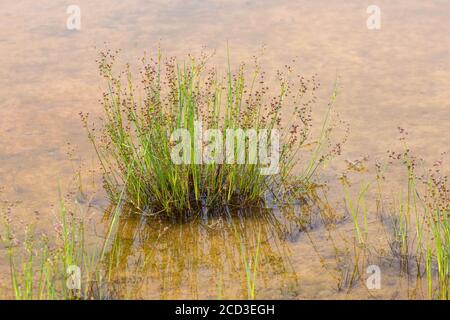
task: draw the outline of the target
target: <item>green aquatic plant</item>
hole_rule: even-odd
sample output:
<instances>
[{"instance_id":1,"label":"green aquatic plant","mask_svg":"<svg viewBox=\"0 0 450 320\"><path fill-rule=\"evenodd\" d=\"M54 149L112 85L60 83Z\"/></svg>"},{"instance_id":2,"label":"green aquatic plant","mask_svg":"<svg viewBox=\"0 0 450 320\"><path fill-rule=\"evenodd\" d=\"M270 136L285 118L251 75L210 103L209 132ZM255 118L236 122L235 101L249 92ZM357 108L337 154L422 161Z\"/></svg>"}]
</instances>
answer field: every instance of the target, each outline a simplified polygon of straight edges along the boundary
<instances>
[{"instance_id":1,"label":"green aquatic plant","mask_svg":"<svg viewBox=\"0 0 450 320\"><path fill-rule=\"evenodd\" d=\"M432 251L434 248L434 254L437 266L436 275L436 285L438 293L438 298L444 300L448 300L450 297L449 285L450 275L450 220L449 216L450 210L442 213L438 209L435 213L435 217L431 223L431 227L433 238L427 249L427 255L428 259L432 260ZM432 299L433 297L433 267L431 263L427 263L427 271L429 294Z\"/></svg>"},{"instance_id":2,"label":"green aquatic plant","mask_svg":"<svg viewBox=\"0 0 450 320\"><path fill-rule=\"evenodd\" d=\"M393 203L390 207L382 208L387 212L379 212L386 233L390 251L394 257L398 258L400 265L400 270L407 272L410 266L410 261L414 258L419 268L424 256L423 250L424 222L424 212L419 204L420 198L418 195L416 176L411 167L407 165L407 182L406 191L402 190L398 191L398 195L394 197Z\"/></svg>"},{"instance_id":3,"label":"green aquatic plant","mask_svg":"<svg viewBox=\"0 0 450 320\"><path fill-rule=\"evenodd\" d=\"M243 63L233 72L230 62L222 77L215 68L207 68L208 56L195 59L190 56L183 63L173 58L163 59L160 52L155 60L144 58L139 81L134 78L129 65L118 75L114 73L115 55L108 51L102 53L99 62L100 72L107 82L107 89L103 96L104 115L101 121L101 129L96 131L85 114L81 115L103 170L104 185L112 201L116 203L121 189L125 189L124 200L128 205L145 214L175 216L212 212L230 205L243 207L254 205L263 206L270 202L296 199L300 191L307 189L318 166L340 151L340 145L327 149L332 126L331 108L337 95L334 91L314 153L305 163L305 170L299 175L294 175L294 169L300 165L299 156L302 148L310 138L311 124L311 106L316 100L315 92L319 86L315 79L293 78L290 68L277 73L278 88L273 96L269 96L270 89L265 85L265 74L257 64L250 70ZM275 163L264 162L261 157L261 147L265 145L275 159ZM207 138L201 134L202 130L215 130L216 136ZM273 175L262 172L273 163L276 167ZM184 134L188 137L187 148L177 148L183 140ZM183 150L182 163L174 162L174 153L178 157ZM210 151L210 158L202 156L201 147ZM179 136L172 135L178 130L184 130Z\"/></svg>"},{"instance_id":4,"label":"green aquatic plant","mask_svg":"<svg viewBox=\"0 0 450 320\"><path fill-rule=\"evenodd\" d=\"M84 252L83 234L84 236L83 223L72 216L68 217L64 201L60 202L60 220L55 228L57 245L52 248L49 244L49 237L43 233L39 238L32 224L25 225L24 241L18 240L11 220L10 207L2 216L2 225L1 240L6 250L10 268L11 285L15 299L24 300L78 299L80 292L76 292L67 286L68 275L67 270L72 266L81 266Z\"/></svg>"},{"instance_id":5,"label":"green aquatic plant","mask_svg":"<svg viewBox=\"0 0 450 320\"><path fill-rule=\"evenodd\" d=\"M358 241L359 245L365 245L367 241L368 234L367 215L367 210L365 202L365 195L371 184L372 183L365 183L358 192L356 200L352 199L348 183L344 182L343 184L344 188L345 201L347 208L347 210L350 214L352 218L353 224ZM363 230L361 230L360 222L360 218L361 214L363 219Z\"/></svg>"},{"instance_id":6,"label":"green aquatic plant","mask_svg":"<svg viewBox=\"0 0 450 320\"><path fill-rule=\"evenodd\" d=\"M256 296L256 284L258 269L260 262L261 230L261 226L258 231L255 245L254 252L250 252L251 256L248 258L248 250L245 243L241 238L236 228L234 227L235 236L236 236L239 242L240 248L240 253L245 273L245 277L247 289L247 299L254 300Z\"/></svg>"},{"instance_id":7,"label":"green aquatic plant","mask_svg":"<svg viewBox=\"0 0 450 320\"><path fill-rule=\"evenodd\" d=\"M104 283L111 271L108 267L113 264L105 263L104 253L89 252L85 247L85 222L80 208L68 211L65 200L60 196L57 220L51 237L44 233L40 234L36 231L33 223L24 225L24 231L23 240L19 240L12 217L11 206L1 213L0 236L1 242L5 248L10 270L11 287L14 298L18 300L61 300L84 299L99 298L110 298L112 293L100 291L93 289L106 287ZM108 246L111 236L109 232L102 245L103 251ZM112 219L107 230L113 230L116 220Z\"/></svg>"},{"instance_id":8,"label":"green aquatic plant","mask_svg":"<svg viewBox=\"0 0 450 320\"><path fill-rule=\"evenodd\" d=\"M417 167L419 163L419 159L411 155L404 141L405 151L399 154L391 153L391 158L401 161L407 172L407 196L401 198L400 204L394 226L394 234L395 240L398 245L398 251L405 269L409 268L408 262L411 257L415 257L418 277L422 277L421 268L424 264L429 298L449 299L449 293L448 289L450 277L449 261L450 255L450 196L448 182L448 177L441 174L442 161L438 161L433 165L433 169L429 169L422 175L417 174ZM405 129L399 128L401 135L405 133ZM405 141L404 136L400 140Z\"/></svg>"},{"instance_id":9,"label":"green aquatic plant","mask_svg":"<svg viewBox=\"0 0 450 320\"><path fill-rule=\"evenodd\" d=\"M437 298L446 300L450 297L448 289L450 277L449 267L450 247L450 195L447 177L441 174L440 162L434 165L435 171L430 169L423 174L418 174L419 159L411 155L405 143L405 151L400 153L390 152L389 156L392 161L400 161L401 167L405 168L405 177L406 191L397 191L392 205L388 207L383 204L385 195L381 187L385 168L381 171L381 166L377 164L377 177L376 181L378 186L377 211L386 234L390 257L387 257L383 248L373 248L369 254L375 253L386 258L398 260L400 264L400 273L408 275L416 274L416 289L420 288L422 280L426 278L428 297L432 299ZM365 213L364 196L368 190L365 184L358 195L357 206L350 200L348 186L345 186L345 197L348 209L353 219L353 225L356 237L360 245L365 246L371 242L367 226L367 213ZM364 232L362 232L358 219L360 203L364 213ZM415 268L413 268L411 262L415 262ZM404 134L404 130L400 128L400 132ZM417 290L413 290L415 295Z\"/></svg>"},{"instance_id":10,"label":"green aquatic plant","mask_svg":"<svg viewBox=\"0 0 450 320\"><path fill-rule=\"evenodd\" d=\"M354 234L353 241L349 243L350 248L348 247L342 250L340 257L336 255L337 269L339 273L337 285L339 290L347 289L347 294L351 291L354 285L362 278L363 268L367 261L370 254L370 247L368 241L369 236L368 221L368 211L366 205L366 196L373 182L364 182L357 191L356 197L352 196L350 183L345 175L341 178L344 194L344 199L347 214L351 217Z\"/></svg>"},{"instance_id":11,"label":"green aquatic plant","mask_svg":"<svg viewBox=\"0 0 450 320\"><path fill-rule=\"evenodd\" d=\"M426 213L426 220L430 236L425 240L426 262L426 269L429 298L438 298L447 301L450 297L449 284L450 286L450 195L448 182L448 178L440 173L439 165L436 165L437 169L429 175L426 182L427 192L423 199L423 206Z\"/></svg>"}]
</instances>

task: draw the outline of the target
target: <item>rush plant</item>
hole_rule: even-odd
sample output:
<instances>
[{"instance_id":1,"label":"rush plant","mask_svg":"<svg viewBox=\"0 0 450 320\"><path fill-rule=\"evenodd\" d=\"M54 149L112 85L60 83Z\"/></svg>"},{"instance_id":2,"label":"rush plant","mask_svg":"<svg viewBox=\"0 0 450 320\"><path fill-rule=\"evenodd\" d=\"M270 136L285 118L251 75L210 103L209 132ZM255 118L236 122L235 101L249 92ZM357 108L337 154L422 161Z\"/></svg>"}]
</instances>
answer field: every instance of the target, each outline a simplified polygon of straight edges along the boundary
<instances>
[{"instance_id":1,"label":"rush plant","mask_svg":"<svg viewBox=\"0 0 450 320\"><path fill-rule=\"evenodd\" d=\"M117 201L123 189L125 203L141 213L153 215L180 216L221 211L227 206L263 206L273 201L284 201L300 191L307 189L318 166L335 153L339 153L339 148L328 148L327 142L331 131L330 110L326 115L323 127L312 156L304 164L305 169L298 175L294 175L294 169L300 166L300 149L305 146L310 137L311 125L311 106L316 100L315 92L319 86L314 77L307 79L293 76L290 67L276 74L278 87L274 94L265 84L265 74L256 62L254 68L248 69L244 63L233 71L229 61L227 70L221 74L214 68L207 67L208 56L203 55L198 60L190 56L182 62L174 58L163 59L160 51L155 59L144 58L139 81L135 80L129 64L120 74L115 71L116 53L101 52L99 63L100 74L106 79L107 89L103 96L104 113L100 130L96 130L86 114L80 114L103 169L104 185L113 203ZM277 160L275 174L263 174L269 163L251 156L252 142L259 150L262 144L268 145L269 157ZM174 148L181 142L172 134L180 129L187 133L190 152L182 154L182 163L173 160ZM274 141L270 135L260 135L256 141L247 133L253 131L277 132L279 140ZM198 123L209 130L220 133L214 137L199 136ZM209 152L209 161L205 161L198 151L199 145ZM236 163L221 159L219 150L225 150L228 159L242 159ZM238 133L225 143L220 137L228 137L231 130ZM279 143L279 147L274 148L274 143ZM334 92L330 107L334 101Z\"/></svg>"}]
</instances>

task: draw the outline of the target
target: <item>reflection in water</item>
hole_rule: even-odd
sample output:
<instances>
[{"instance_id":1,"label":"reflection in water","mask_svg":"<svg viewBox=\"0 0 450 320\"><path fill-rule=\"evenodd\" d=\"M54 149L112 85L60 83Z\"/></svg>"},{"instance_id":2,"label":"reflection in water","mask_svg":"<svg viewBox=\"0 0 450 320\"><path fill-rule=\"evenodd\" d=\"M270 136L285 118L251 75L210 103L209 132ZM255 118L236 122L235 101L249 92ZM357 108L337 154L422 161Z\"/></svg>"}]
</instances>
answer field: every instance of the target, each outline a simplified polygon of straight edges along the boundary
<instances>
[{"instance_id":1,"label":"reflection in water","mask_svg":"<svg viewBox=\"0 0 450 320\"><path fill-rule=\"evenodd\" d=\"M285 239L295 241L296 235L302 227L299 222L304 221L305 211L293 208L280 210L256 208L250 212L231 212L207 221L199 219L181 222L163 220L150 217L143 217L129 213L123 213L118 222L105 256L103 268L107 280L101 283L109 288L96 288L115 296L135 298L149 297L152 292L159 293L154 298L168 299L191 298L252 298L256 291L256 297L265 296L264 291L271 289L267 296L284 298L297 295L298 279L290 260L290 252ZM110 221L111 214L107 212L104 217L105 221Z\"/></svg>"}]
</instances>

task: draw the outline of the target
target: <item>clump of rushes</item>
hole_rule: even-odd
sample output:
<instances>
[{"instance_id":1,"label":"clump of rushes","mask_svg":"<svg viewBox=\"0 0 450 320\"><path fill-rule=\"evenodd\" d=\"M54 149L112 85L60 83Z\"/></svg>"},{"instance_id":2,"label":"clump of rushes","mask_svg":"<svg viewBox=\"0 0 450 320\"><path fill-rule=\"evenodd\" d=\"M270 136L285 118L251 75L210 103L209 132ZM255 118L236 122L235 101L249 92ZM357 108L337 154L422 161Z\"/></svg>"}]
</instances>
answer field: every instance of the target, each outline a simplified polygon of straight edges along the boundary
<instances>
[{"instance_id":1,"label":"clump of rushes","mask_svg":"<svg viewBox=\"0 0 450 320\"><path fill-rule=\"evenodd\" d=\"M138 86L128 64L123 72L116 74L113 70L117 52L106 51L100 54L99 65L100 73L107 80L108 88L103 95L104 116L101 129L96 131L87 114L80 114L103 169L105 187L113 203L117 202L123 187L125 203L141 213L176 217L221 211L228 206L255 206L267 205L269 201L284 201L300 191L307 189L318 166L340 151L340 143L333 148L327 143L331 130L330 110L326 114L323 127L311 158L304 163L305 167L301 175L295 176L292 170L299 165L299 151L309 138L311 129L311 107L316 101L315 93L319 86L315 78L308 79L294 76L289 66L277 73L278 87L277 94L270 96L265 80L266 76L261 70L255 57L255 67L249 70L243 62L234 73L228 61L228 69L221 77L215 68L206 67L209 56L203 55L198 59L189 56L182 64L174 58L163 59L159 51L156 59L142 58L143 65ZM191 152L189 164L176 164L172 161L171 152L175 142L169 136L177 129L183 128L188 130L191 137L195 136L195 124L199 120L206 129L219 129L225 138L227 129L279 130L280 135L279 162L279 173L272 175L261 175L262 162L250 163L248 155L242 164L222 163L198 163L195 152ZM233 151L228 150L237 160L239 151L235 142ZM330 109L336 95L335 91L330 103Z\"/></svg>"}]
</instances>

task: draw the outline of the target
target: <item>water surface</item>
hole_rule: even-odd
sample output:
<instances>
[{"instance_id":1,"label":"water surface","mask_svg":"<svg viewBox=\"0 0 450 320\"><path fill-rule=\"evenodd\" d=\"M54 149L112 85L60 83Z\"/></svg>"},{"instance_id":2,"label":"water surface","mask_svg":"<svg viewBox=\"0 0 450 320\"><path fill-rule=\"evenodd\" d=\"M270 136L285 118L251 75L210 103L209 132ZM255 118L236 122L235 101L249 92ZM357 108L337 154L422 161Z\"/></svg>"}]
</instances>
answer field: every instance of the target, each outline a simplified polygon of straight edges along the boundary
<instances>
[{"instance_id":1,"label":"water surface","mask_svg":"<svg viewBox=\"0 0 450 320\"><path fill-rule=\"evenodd\" d=\"M342 118L350 123L351 132L342 157L330 165L328 176L333 181L345 166L345 159L354 159L367 155L373 160L384 156L386 151L397 144L397 126L408 128L410 148L430 162L448 150L450 107L450 3L445 1L378 1L381 11L381 30L368 30L366 25L368 1L285 1L150 1L138 0L116 1L77 1L82 13L80 32L66 30L66 1L21 1L3 0L0 6L0 176L1 198L18 203L13 212L18 219L28 220L37 210L43 230L51 230L59 182L64 191L74 187L73 172L81 164L85 173L95 168L94 155L77 116L80 111L98 114L102 111L98 102L103 84L97 73L96 59L98 51L105 46L122 49L123 61L137 62L145 50L154 53L159 44L166 54L183 57L189 52L198 53L203 46L210 51L216 50L215 63L224 64L228 40L233 61L247 60L264 49L262 64L267 71L274 70L295 59L296 70L306 75L317 73L322 85L316 117L322 113L337 74L340 78L337 107ZM187 298L244 297L245 291L241 273L234 274L232 261L239 261L240 243L226 240L230 231L210 232L197 224L178 230L169 229L159 241L158 262L145 273L151 281L130 295L142 298ZM322 261L305 233L289 240L283 235L276 240L264 240L263 258L266 262L261 274L259 298L319 298L342 297L365 298L374 294L360 287L347 294L337 290L335 279L322 268ZM407 294L399 278L386 276L388 285L374 296L399 297ZM333 262L333 251L322 227L314 230L312 237L326 258ZM139 254L139 246L147 246L145 241L126 240L125 235L137 226L124 231L123 241L128 241L129 270ZM91 211L94 221L100 221L108 203L99 190L94 197L96 209ZM0 259L0 283L6 286L8 282L6 259ZM352 229L347 222L338 226L339 232L345 233ZM247 235L254 238L257 227L272 225L262 221ZM229 251L228 256L214 256L222 247ZM394 169L392 180L400 179L403 173ZM98 180L98 171L87 174ZM278 272L273 263L280 268L290 268ZM248 245L254 240L241 240Z\"/></svg>"}]
</instances>

